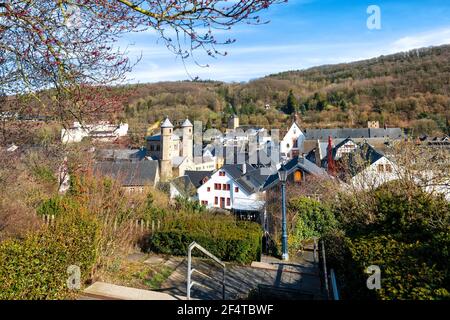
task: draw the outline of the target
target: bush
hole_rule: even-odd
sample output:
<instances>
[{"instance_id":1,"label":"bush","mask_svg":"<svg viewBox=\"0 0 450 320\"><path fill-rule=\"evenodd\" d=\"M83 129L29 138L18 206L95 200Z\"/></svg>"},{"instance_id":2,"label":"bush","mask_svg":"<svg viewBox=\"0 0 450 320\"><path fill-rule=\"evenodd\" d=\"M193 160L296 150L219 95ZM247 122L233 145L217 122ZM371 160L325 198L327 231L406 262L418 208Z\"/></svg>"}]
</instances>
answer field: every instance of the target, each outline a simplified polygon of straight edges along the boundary
<instances>
[{"instance_id":1,"label":"bush","mask_svg":"<svg viewBox=\"0 0 450 320\"><path fill-rule=\"evenodd\" d=\"M302 197L289 202L289 210L296 212L296 218L295 225L292 236L290 238L294 247L299 249L302 241L310 239L314 237L319 237L336 227L337 223L332 211L327 205L306 197Z\"/></svg>"},{"instance_id":2,"label":"bush","mask_svg":"<svg viewBox=\"0 0 450 320\"><path fill-rule=\"evenodd\" d=\"M30 235L23 240L6 240L0 244L0 299L63 299L71 297L72 293L68 290L66 282L68 278L67 269L70 265L77 265L81 268L82 281L87 280L97 259L98 251L99 227L96 221L86 216L81 211L76 214L67 214L57 219L55 225L50 227L46 230Z\"/></svg>"},{"instance_id":3,"label":"bush","mask_svg":"<svg viewBox=\"0 0 450 320\"><path fill-rule=\"evenodd\" d=\"M149 237L147 249L159 253L185 256L189 245L194 241L203 246L209 251L220 259L226 261L234 261L245 264L260 259L262 231L258 224L249 222L236 222L232 217L204 214L199 214L191 215L184 214L164 221L161 229Z\"/></svg>"},{"instance_id":4,"label":"bush","mask_svg":"<svg viewBox=\"0 0 450 320\"><path fill-rule=\"evenodd\" d=\"M69 210L76 210L79 206L78 202L69 197L55 196L42 202L38 207L36 211L38 215L53 215L57 217L62 215Z\"/></svg>"},{"instance_id":5,"label":"bush","mask_svg":"<svg viewBox=\"0 0 450 320\"><path fill-rule=\"evenodd\" d=\"M382 300L403 299L425 300L434 299L450 299L450 295L446 288L444 288L447 270L442 270L442 265L431 264L424 262L423 249L423 244L419 242L410 243L400 242L388 236L377 236L379 237L361 238L347 242L353 259L356 263L360 272L363 273L365 268L370 265L378 265L381 270L381 289L376 291L377 297Z\"/></svg>"},{"instance_id":6,"label":"bush","mask_svg":"<svg viewBox=\"0 0 450 320\"><path fill-rule=\"evenodd\" d=\"M336 270L343 298L358 299L374 298L387 300L398 299L450 299L450 271L448 263L450 257L449 204L443 197L427 194L413 184L404 181L385 184L373 193L361 192L350 197L338 198L335 208L342 229L339 233L327 234L324 238L327 250L327 261L330 267ZM363 270L370 265L378 265L381 269L381 290L369 291L366 287L367 274Z\"/></svg>"},{"instance_id":7,"label":"bush","mask_svg":"<svg viewBox=\"0 0 450 320\"><path fill-rule=\"evenodd\" d=\"M450 203L446 201L443 196L431 196L417 187L411 187L408 193L398 185L394 183L387 184L375 192L374 197L376 205L375 209L378 220L374 227L374 231L396 235L406 240L428 240L437 232L447 229L450 224Z\"/></svg>"}]
</instances>

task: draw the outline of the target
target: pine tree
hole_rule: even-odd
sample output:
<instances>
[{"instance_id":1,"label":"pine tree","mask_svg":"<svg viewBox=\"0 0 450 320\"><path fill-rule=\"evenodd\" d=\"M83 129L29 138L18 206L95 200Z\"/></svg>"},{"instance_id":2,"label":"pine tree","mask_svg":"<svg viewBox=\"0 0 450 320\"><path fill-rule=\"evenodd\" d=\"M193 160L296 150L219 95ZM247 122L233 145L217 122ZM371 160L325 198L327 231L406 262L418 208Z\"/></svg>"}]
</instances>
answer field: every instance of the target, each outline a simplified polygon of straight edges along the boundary
<instances>
[{"instance_id":1,"label":"pine tree","mask_svg":"<svg viewBox=\"0 0 450 320\"><path fill-rule=\"evenodd\" d=\"M293 114L296 110L297 106L297 102L292 90L292 88L289 92L285 108L285 113L289 114Z\"/></svg>"}]
</instances>

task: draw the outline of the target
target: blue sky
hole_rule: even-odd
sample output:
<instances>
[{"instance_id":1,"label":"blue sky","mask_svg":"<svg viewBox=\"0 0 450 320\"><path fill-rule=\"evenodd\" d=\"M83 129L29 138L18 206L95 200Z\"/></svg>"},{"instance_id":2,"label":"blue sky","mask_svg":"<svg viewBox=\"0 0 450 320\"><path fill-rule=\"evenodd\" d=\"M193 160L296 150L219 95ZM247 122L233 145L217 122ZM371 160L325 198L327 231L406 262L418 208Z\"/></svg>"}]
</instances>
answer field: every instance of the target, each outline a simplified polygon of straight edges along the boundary
<instances>
[{"instance_id":1,"label":"blue sky","mask_svg":"<svg viewBox=\"0 0 450 320\"><path fill-rule=\"evenodd\" d=\"M147 32L129 35L121 41L121 45L128 45L131 59L142 54L142 58L128 78L130 82L139 83L190 79L187 70L191 76L207 79L227 81L245 81L273 73L290 70L297 70L320 65L354 61L433 45L450 44L450 0L375 0L371 1L361 0L338 1L334 0L291 0L286 4L274 6L260 14L264 19L269 20L269 24L256 26L243 24L235 27L230 31L221 31L215 35L220 39L236 38L236 43L222 47L229 54L225 57L211 58L199 52L197 60L203 64L208 64L209 68L197 67L193 61L187 60L185 69L181 60L166 49L162 41L153 32ZM367 29L367 8L371 5L378 5L381 10L381 30L371 30Z\"/></svg>"}]
</instances>

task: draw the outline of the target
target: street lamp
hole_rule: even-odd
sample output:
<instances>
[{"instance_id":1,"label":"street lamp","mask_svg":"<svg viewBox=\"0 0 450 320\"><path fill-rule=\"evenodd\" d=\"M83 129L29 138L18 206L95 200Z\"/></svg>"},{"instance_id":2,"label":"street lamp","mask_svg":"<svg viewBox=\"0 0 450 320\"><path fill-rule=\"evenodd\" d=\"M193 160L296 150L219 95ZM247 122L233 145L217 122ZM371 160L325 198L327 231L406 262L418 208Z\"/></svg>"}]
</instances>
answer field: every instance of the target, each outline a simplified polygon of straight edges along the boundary
<instances>
[{"instance_id":1,"label":"street lamp","mask_svg":"<svg viewBox=\"0 0 450 320\"><path fill-rule=\"evenodd\" d=\"M284 166L283 164L278 172L279 180L281 181L282 187L281 185L282 197L282 260L286 261L289 260L288 247L287 241L288 241L287 231L286 224L286 184L288 173L288 172Z\"/></svg>"}]
</instances>

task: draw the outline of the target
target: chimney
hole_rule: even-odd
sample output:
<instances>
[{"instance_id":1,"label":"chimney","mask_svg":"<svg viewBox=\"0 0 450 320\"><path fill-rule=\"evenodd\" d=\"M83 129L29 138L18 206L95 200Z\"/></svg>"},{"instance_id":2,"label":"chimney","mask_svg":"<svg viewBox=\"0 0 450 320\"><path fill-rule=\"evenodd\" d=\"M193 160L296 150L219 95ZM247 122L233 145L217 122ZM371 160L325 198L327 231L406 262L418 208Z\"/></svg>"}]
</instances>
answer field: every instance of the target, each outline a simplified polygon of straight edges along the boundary
<instances>
[{"instance_id":1,"label":"chimney","mask_svg":"<svg viewBox=\"0 0 450 320\"><path fill-rule=\"evenodd\" d=\"M244 176L246 173L246 168L247 170L246 165L246 164L245 161L242 165L242 172Z\"/></svg>"}]
</instances>

